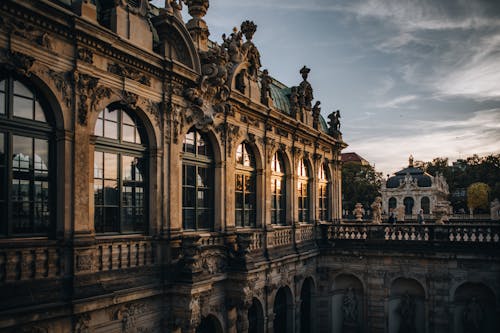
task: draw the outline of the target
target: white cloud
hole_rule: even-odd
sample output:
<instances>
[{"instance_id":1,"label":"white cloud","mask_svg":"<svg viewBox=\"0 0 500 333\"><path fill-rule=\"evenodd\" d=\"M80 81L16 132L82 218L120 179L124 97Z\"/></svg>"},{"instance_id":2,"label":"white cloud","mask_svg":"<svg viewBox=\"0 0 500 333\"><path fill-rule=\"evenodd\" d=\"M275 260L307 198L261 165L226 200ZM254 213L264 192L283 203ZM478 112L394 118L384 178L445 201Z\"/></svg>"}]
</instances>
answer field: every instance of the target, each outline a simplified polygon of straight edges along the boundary
<instances>
[{"instance_id":1,"label":"white cloud","mask_svg":"<svg viewBox=\"0 0 500 333\"><path fill-rule=\"evenodd\" d=\"M399 96L390 100L379 103L376 104L375 107L384 109L391 108L399 108L410 102L414 101L419 97L416 95L411 94L409 95Z\"/></svg>"}]
</instances>

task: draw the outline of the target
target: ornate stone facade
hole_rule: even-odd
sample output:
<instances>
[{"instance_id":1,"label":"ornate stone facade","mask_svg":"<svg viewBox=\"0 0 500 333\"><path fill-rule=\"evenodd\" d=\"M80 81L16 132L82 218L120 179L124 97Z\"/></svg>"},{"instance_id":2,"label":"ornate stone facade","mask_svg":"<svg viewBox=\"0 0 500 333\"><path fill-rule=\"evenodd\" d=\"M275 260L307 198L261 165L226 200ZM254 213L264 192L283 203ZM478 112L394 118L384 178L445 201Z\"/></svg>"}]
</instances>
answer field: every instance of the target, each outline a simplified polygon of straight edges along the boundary
<instances>
[{"instance_id":1,"label":"ornate stone facade","mask_svg":"<svg viewBox=\"0 0 500 333\"><path fill-rule=\"evenodd\" d=\"M332 331L395 332L401 324L401 301L406 294L413 302L414 323L416 331L445 332L475 327L474 315L482 315L482 330L498 328L498 256L499 231L497 226L393 228L383 225L341 225L340 151L346 147L340 132L339 112L332 114L328 129L307 78L315 72L304 66L299 85L288 89L261 67L256 23L245 21L218 45L208 40L209 30L203 18L209 7L209 0L165 1L164 9L151 6L147 0L92 1L48 0L6 1L0 2L0 181L0 332L152 332L328 332ZM445 247L438 253L424 245L454 242L453 252ZM180 11L185 3L192 18L185 24Z\"/></svg>"},{"instance_id":2,"label":"ornate stone facade","mask_svg":"<svg viewBox=\"0 0 500 333\"><path fill-rule=\"evenodd\" d=\"M443 206L449 215L451 212L451 207L448 201L449 192L447 183L443 175L439 174L433 176L414 166L413 163L413 157L409 156L409 167L399 171L382 183L381 191L383 204L383 211L387 213L394 212L400 222L406 218L415 219L421 208L424 214L430 216L435 211L442 210Z\"/></svg>"}]
</instances>

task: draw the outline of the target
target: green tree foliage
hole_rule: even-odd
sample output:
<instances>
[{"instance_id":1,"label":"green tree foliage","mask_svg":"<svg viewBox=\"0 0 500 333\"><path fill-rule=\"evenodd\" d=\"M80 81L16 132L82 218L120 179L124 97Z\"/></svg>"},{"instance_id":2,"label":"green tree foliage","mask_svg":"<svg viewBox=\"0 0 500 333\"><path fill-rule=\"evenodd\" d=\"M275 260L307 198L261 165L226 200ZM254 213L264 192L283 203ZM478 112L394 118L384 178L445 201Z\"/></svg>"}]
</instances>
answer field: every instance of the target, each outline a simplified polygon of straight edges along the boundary
<instances>
[{"instance_id":1,"label":"green tree foliage","mask_svg":"<svg viewBox=\"0 0 500 333\"><path fill-rule=\"evenodd\" d=\"M451 203L455 210L462 209L467 210L468 206L466 197L459 194L466 194L466 189L472 184L478 182L482 182L486 184L490 187L490 200L496 198L500 198L500 154L494 154L483 157L476 155L463 159L458 160L450 165L448 158L436 158L431 162L424 162L422 165L423 169L434 176L439 171L445 177L449 186Z\"/></svg>"},{"instance_id":2,"label":"green tree foliage","mask_svg":"<svg viewBox=\"0 0 500 333\"><path fill-rule=\"evenodd\" d=\"M343 165L342 170L342 185L343 205L343 209L348 209L351 213L356 203L358 202L362 203L365 209L369 209L376 196L380 196L380 189L382 178L382 173L378 172L370 165L363 165L348 163Z\"/></svg>"},{"instance_id":3,"label":"green tree foliage","mask_svg":"<svg viewBox=\"0 0 500 333\"><path fill-rule=\"evenodd\" d=\"M477 182L470 185L467 189L467 205L471 212L479 208L483 209L487 209L489 204L489 196L490 188L486 183Z\"/></svg>"}]
</instances>

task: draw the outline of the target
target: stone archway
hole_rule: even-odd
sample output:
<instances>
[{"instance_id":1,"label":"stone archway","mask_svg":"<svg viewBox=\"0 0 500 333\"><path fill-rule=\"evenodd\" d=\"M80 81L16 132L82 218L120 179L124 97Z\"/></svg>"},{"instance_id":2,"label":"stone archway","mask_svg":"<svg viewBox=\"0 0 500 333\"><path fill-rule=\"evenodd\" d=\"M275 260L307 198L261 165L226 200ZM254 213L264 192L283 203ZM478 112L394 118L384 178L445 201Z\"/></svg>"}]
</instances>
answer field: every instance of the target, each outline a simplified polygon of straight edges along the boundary
<instances>
[{"instance_id":1,"label":"stone archway","mask_svg":"<svg viewBox=\"0 0 500 333\"><path fill-rule=\"evenodd\" d=\"M407 278L399 278L394 280L391 286L390 295L387 306L388 319L387 324L389 333L422 333L426 332L425 299L425 291L421 284L416 280Z\"/></svg>"},{"instance_id":2,"label":"stone archway","mask_svg":"<svg viewBox=\"0 0 500 333\"><path fill-rule=\"evenodd\" d=\"M421 209L422 209L424 214L430 214L430 201L429 197L426 196L421 198Z\"/></svg>"},{"instance_id":3,"label":"stone archway","mask_svg":"<svg viewBox=\"0 0 500 333\"><path fill-rule=\"evenodd\" d=\"M395 197L391 197L388 202L388 208L389 212L390 212L396 209L397 205L397 199Z\"/></svg>"},{"instance_id":4,"label":"stone archway","mask_svg":"<svg viewBox=\"0 0 500 333\"><path fill-rule=\"evenodd\" d=\"M248 333L263 333L264 331L264 315L262 306L259 300L255 298L254 298L251 306L248 310Z\"/></svg>"},{"instance_id":5,"label":"stone archway","mask_svg":"<svg viewBox=\"0 0 500 333\"><path fill-rule=\"evenodd\" d=\"M460 285L456 290L453 296L453 322L454 332L459 333L477 332L480 333L490 333L497 332L500 327L500 321L496 315L496 303L494 294L489 287L481 283L475 283L467 282Z\"/></svg>"},{"instance_id":6,"label":"stone archway","mask_svg":"<svg viewBox=\"0 0 500 333\"><path fill-rule=\"evenodd\" d=\"M364 321L364 289L361 281L355 276L351 274L340 274L334 279L333 288L333 292L331 302L332 306L331 311L331 331L348 333L353 332L365 332Z\"/></svg>"},{"instance_id":7,"label":"stone archway","mask_svg":"<svg viewBox=\"0 0 500 333\"><path fill-rule=\"evenodd\" d=\"M405 197L403 201L405 208L405 215L411 215L413 214L414 200L412 197Z\"/></svg>"},{"instance_id":8,"label":"stone archway","mask_svg":"<svg viewBox=\"0 0 500 333\"><path fill-rule=\"evenodd\" d=\"M314 287L313 282L311 278L304 279L304 281L302 286L300 300L301 300L300 307L300 333L307 333L313 331L312 326L313 328L312 315L312 296Z\"/></svg>"},{"instance_id":9,"label":"stone archway","mask_svg":"<svg viewBox=\"0 0 500 333\"><path fill-rule=\"evenodd\" d=\"M216 317L212 315L208 315L208 316L202 318L201 322L200 323L196 329L196 333L221 333L223 332L222 327L219 321Z\"/></svg>"},{"instance_id":10,"label":"stone archway","mask_svg":"<svg viewBox=\"0 0 500 333\"><path fill-rule=\"evenodd\" d=\"M293 308L292 295L290 289L287 287L281 287L278 291L275 298L274 305L274 310L273 333L285 333L293 331Z\"/></svg>"}]
</instances>

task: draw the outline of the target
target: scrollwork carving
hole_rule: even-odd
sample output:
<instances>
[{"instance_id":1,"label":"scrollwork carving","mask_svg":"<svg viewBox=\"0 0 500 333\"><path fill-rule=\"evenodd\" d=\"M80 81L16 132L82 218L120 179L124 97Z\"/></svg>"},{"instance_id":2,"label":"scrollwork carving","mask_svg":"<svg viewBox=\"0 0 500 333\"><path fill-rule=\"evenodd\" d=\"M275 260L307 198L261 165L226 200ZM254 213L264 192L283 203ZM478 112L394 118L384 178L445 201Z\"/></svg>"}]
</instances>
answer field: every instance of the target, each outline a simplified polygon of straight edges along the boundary
<instances>
[{"instance_id":1,"label":"scrollwork carving","mask_svg":"<svg viewBox=\"0 0 500 333\"><path fill-rule=\"evenodd\" d=\"M99 78L94 77L86 74L75 72L74 78L76 90L79 97L78 108L78 120L81 126L87 126L88 111L95 111L96 107L101 100L106 97L109 98L111 95L111 89L98 84Z\"/></svg>"}]
</instances>

